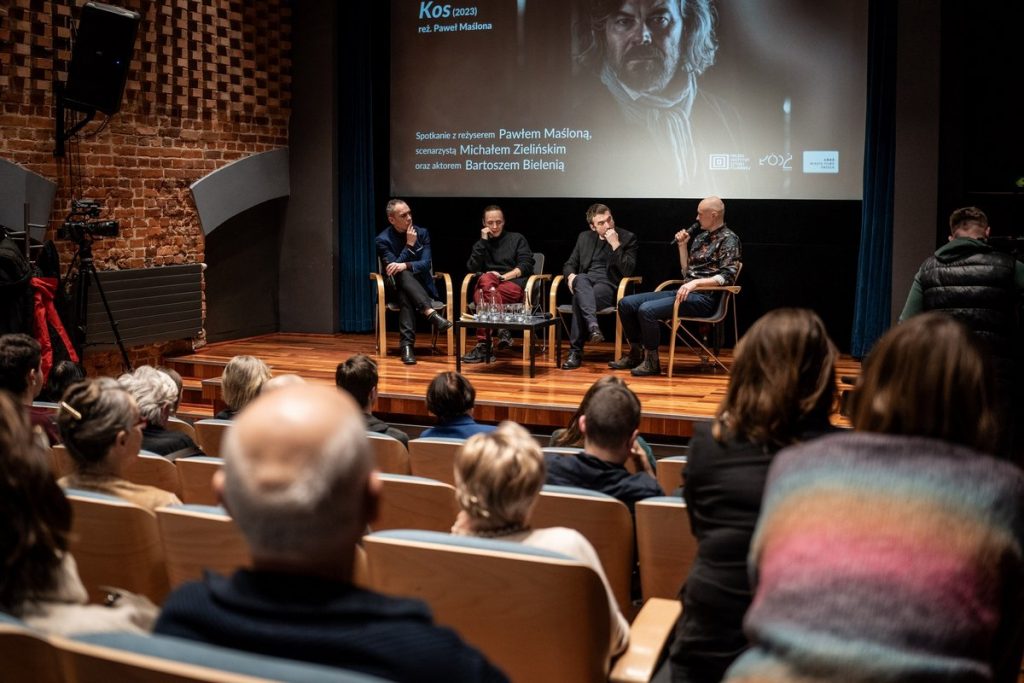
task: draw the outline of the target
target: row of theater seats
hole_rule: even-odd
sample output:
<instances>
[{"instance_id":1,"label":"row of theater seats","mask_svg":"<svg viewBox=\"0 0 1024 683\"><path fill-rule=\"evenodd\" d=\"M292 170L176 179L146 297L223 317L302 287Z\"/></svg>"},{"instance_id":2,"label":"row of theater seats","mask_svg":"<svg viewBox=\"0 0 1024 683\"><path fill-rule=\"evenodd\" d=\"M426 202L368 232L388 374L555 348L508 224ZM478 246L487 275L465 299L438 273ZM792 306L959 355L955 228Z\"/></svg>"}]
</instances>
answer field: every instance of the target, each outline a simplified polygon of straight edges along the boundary
<instances>
[{"instance_id":1,"label":"row of theater seats","mask_svg":"<svg viewBox=\"0 0 1024 683\"><path fill-rule=\"evenodd\" d=\"M454 490L446 484L404 475L383 475L382 520L367 537L355 569L356 583L387 593L419 597L429 603L439 622L453 627L517 680L599 680L608 636L608 608L599 579L591 569L571 558L503 541L458 537L443 533L413 529L385 530L390 523L407 526L410 521L449 527L455 513ZM158 509L155 520L147 511L115 497L69 489L75 519L72 549L82 578L94 599L104 594L100 586L118 585L147 595L159 603L178 583L199 578L204 568L227 574L249 563L248 549L236 526L222 508L188 505ZM665 497L646 500L637 505L638 540L645 602L632 624L636 649L619 664L626 671L646 671L637 679L619 671L622 680L644 680L654 663L647 660L661 649L647 637L663 643L680 608L673 598L692 561L694 552L681 499ZM634 614L628 599L633 536L629 513L621 503L601 494L563 487L548 487L542 493L534 517L536 527L558 525L578 528L594 544L626 615ZM450 517L437 512L447 506Z\"/></svg>"},{"instance_id":2,"label":"row of theater seats","mask_svg":"<svg viewBox=\"0 0 1024 683\"><path fill-rule=\"evenodd\" d=\"M374 683L382 680L359 673L236 651L168 637L117 633L94 634L71 638L48 635L29 628L15 619L0 612L0 659L3 663L2 681L48 683L117 683L130 681L138 683L260 683L272 681L302 681L306 683Z\"/></svg>"},{"instance_id":3,"label":"row of theater seats","mask_svg":"<svg viewBox=\"0 0 1024 683\"><path fill-rule=\"evenodd\" d=\"M408 448L395 438L382 434L368 433L369 441L374 452L377 465L382 472L398 474L410 474L442 481L454 485L454 455L465 441L460 439L438 438L420 438L410 440ZM686 463L686 456L672 456L657 460L657 479L663 491L668 494L674 493L682 485L682 473ZM543 449L546 454L554 453L571 454L582 450L577 448L547 447Z\"/></svg>"}]
</instances>

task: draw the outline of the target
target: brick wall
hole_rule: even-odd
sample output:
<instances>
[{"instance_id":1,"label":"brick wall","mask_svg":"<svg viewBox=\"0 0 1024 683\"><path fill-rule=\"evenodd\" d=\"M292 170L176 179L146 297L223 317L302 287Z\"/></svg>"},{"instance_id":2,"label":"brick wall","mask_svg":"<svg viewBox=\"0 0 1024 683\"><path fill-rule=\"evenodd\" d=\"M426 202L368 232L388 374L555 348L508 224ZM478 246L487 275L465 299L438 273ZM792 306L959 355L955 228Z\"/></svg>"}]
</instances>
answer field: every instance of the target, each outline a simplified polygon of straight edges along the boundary
<instances>
[{"instance_id":1,"label":"brick wall","mask_svg":"<svg viewBox=\"0 0 1024 683\"><path fill-rule=\"evenodd\" d=\"M71 145L64 160L54 159L54 109L51 68L55 63L63 81L70 57L71 29L85 0L58 0L55 43L51 33L51 3L43 0L7 0L0 9L0 155L58 183L58 196L52 209L50 237L67 212L72 195L98 200L106 209L103 216L120 221L121 235L94 243L96 268L137 268L203 261L203 234L188 187L194 181L233 160L286 145L290 102L290 4L288 0L152 0L109 0L142 15L122 106L103 131ZM131 349L134 362L156 362L160 354L189 349L189 343ZM120 364L116 356L96 353L86 360L92 372L117 373ZM68 177L72 165L80 171L80 185L71 188ZM95 131L105 117L100 113L83 133ZM65 267L71 255L67 244L61 244L62 261Z\"/></svg>"}]
</instances>

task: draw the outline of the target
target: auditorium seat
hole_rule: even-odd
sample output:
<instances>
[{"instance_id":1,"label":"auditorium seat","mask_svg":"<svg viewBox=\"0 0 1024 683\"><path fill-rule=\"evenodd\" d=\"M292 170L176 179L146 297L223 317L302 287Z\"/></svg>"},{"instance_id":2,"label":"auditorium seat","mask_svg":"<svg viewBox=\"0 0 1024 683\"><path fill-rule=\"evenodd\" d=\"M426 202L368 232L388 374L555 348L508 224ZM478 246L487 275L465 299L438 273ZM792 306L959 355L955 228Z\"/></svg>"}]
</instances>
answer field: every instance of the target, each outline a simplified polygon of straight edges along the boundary
<instances>
[{"instance_id":1,"label":"auditorium seat","mask_svg":"<svg viewBox=\"0 0 1024 683\"><path fill-rule=\"evenodd\" d=\"M610 678L605 669L610 632L609 604L599 577L590 567L565 555L499 540L463 537L424 531L397 530L371 534L365 538L372 588L386 593L423 599L429 604L438 623L451 627L516 681L545 682L617 680L626 681L648 681L682 607L678 601L652 600L645 606L631 628L629 649L616 663Z\"/></svg>"},{"instance_id":2,"label":"auditorium seat","mask_svg":"<svg viewBox=\"0 0 1024 683\"><path fill-rule=\"evenodd\" d=\"M144 683L267 683L274 681L301 681L305 683L374 683L382 680L372 676L321 665L260 655L167 636L120 633L100 633L81 636L73 639L54 638L74 673L76 683L111 683L125 681Z\"/></svg>"},{"instance_id":3,"label":"auditorium seat","mask_svg":"<svg viewBox=\"0 0 1024 683\"><path fill-rule=\"evenodd\" d=\"M166 565L166 571L171 590L186 582L202 579L203 570L208 569L224 575L231 575L236 569L252 565L248 544L235 523L223 508L215 506L198 505L168 506L157 510L157 519Z\"/></svg>"},{"instance_id":4,"label":"auditorium seat","mask_svg":"<svg viewBox=\"0 0 1024 683\"><path fill-rule=\"evenodd\" d=\"M170 431L175 431L183 433L190 437L192 441L198 443L194 427L190 423L175 416L170 416L165 424L165 428Z\"/></svg>"},{"instance_id":5,"label":"auditorium seat","mask_svg":"<svg viewBox=\"0 0 1024 683\"><path fill-rule=\"evenodd\" d=\"M424 477L447 483L454 486L454 459L457 452L466 441L461 439L441 438L420 438L410 440L409 447L410 469L413 476Z\"/></svg>"},{"instance_id":6,"label":"auditorium seat","mask_svg":"<svg viewBox=\"0 0 1024 683\"><path fill-rule=\"evenodd\" d=\"M448 532L454 523L459 510L454 487L449 484L432 479L421 477L390 474L380 474L382 488L377 519L371 525L373 531L393 529L415 529Z\"/></svg>"},{"instance_id":7,"label":"auditorium seat","mask_svg":"<svg viewBox=\"0 0 1024 683\"><path fill-rule=\"evenodd\" d=\"M174 463L159 455L143 452L136 457L129 460L122 473L123 478L133 483L152 486L173 493L181 498L182 493L179 473Z\"/></svg>"},{"instance_id":8,"label":"auditorium seat","mask_svg":"<svg viewBox=\"0 0 1024 683\"><path fill-rule=\"evenodd\" d=\"M668 495L675 495L675 492L683 486L683 476L687 462L687 456L669 456L657 460L656 477L664 493Z\"/></svg>"},{"instance_id":9,"label":"auditorium seat","mask_svg":"<svg viewBox=\"0 0 1024 683\"><path fill-rule=\"evenodd\" d=\"M72 532L70 536L70 550L76 560L81 578L89 593L91 602L101 602L106 594L100 586L114 586L145 595L158 605L162 602L169 589L162 546L156 517L147 510L115 496L76 489L66 489L66 494L73 511Z\"/></svg>"},{"instance_id":10,"label":"auditorium seat","mask_svg":"<svg viewBox=\"0 0 1024 683\"><path fill-rule=\"evenodd\" d=\"M72 457L65 446L60 444L50 446L50 466L55 479L59 479L75 472L77 468Z\"/></svg>"},{"instance_id":11,"label":"auditorium seat","mask_svg":"<svg viewBox=\"0 0 1024 683\"><path fill-rule=\"evenodd\" d=\"M233 422L229 420L210 418L196 421L193 425L196 435L196 442L206 455L214 457L221 457L221 441L225 433Z\"/></svg>"},{"instance_id":12,"label":"auditorium seat","mask_svg":"<svg viewBox=\"0 0 1024 683\"><path fill-rule=\"evenodd\" d=\"M193 457L177 459L174 463L180 481L181 491L180 497L184 503L202 505L217 505L219 501L212 485L213 475L224 466L223 458L207 456L195 456Z\"/></svg>"},{"instance_id":13,"label":"auditorium seat","mask_svg":"<svg viewBox=\"0 0 1024 683\"><path fill-rule=\"evenodd\" d=\"M643 599L654 598L675 598L688 575L696 557L697 541L692 532L685 502L679 497L667 496L644 499L636 504L636 533Z\"/></svg>"},{"instance_id":14,"label":"auditorium seat","mask_svg":"<svg viewBox=\"0 0 1024 683\"><path fill-rule=\"evenodd\" d=\"M369 443L375 459L377 468L382 472L397 474L410 474L409 453L404 444L396 438L383 434L372 432L367 432Z\"/></svg>"},{"instance_id":15,"label":"auditorium seat","mask_svg":"<svg viewBox=\"0 0 1024 683\"><path fill-rule=\"evenodd\" d=\"M634 565L634 535L633 520L626 505L612 496L587 489L573 487L545 485L539 496L529 523L533 528L566 527L576 530L586 538L596 551L621 611L628 618L634 614L630 598L631 577Z\"/></svg>"},{"instance_id":16,"label":"auditorium seat","mask_svg":"<svg viewBox=\"0 0 1024 683\"><path fill-rule=\"evenodd\" d=\"M63 683L67 681L58 649L45 634L30 628L15 617L0 612L0 660L3 671L2 679L15 682L50 683Z\"/></svg>"}]
</instances>

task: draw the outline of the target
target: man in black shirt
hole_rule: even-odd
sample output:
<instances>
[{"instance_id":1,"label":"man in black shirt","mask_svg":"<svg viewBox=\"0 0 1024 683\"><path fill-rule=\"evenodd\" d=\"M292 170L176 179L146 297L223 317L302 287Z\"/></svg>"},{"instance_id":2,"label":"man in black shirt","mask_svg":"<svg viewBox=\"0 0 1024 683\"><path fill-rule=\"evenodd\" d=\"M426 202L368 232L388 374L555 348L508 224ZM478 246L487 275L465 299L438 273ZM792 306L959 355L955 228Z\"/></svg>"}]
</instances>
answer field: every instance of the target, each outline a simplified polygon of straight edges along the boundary
<instances>
[{"instance_id":1,"label":"man in black shirt","mask_svg":"<svg viewBox=\"0 0 1024 683\"><path fill-rule=\"evenodd\" d=\"M569 288L573 295L573 315L570 337L570 354L561 367L569 371L581 367L585 341L599 343L605 340L598 326L596 311L613 305L620 280L633 274L636 264L638 243L634 233L617 228L609 208L605 205L599 203L589 206L586 216L590 229L580 234L574 249L563 270Z\"/></svg>"},{"instance_id":2,"label":"man in black shirt","mask_svg":"<svg viewBox=\"0 0 1024 683\"><path fill-rule=\"evenodd\" d=\"M641 412L640 402L634 393L623 384L609 384L597 390L579 421L579 427L584 436L584 452L577 455L550 454L545 456L547 471L546 483L552 485L574 486L598 491L616 497L633 512L637 501L650 497L664 495L654 476L651 465L641 449L633 449L637 439ZM632 474L626 469L625 464L629 458L633 460L639 472Z\"/></svg>"},{"instance_id":3,"label":"man in black shirt","mask_svg":"<svg viewBox=\"0 0 1024 683\"><path fill-rule=\"evenodd\" d=\"M409 435L403 431L391 426L373 414L372 409L378 394L377 389L379 376L376 363L364 354L357 354L336 366L336 386L350 395L363 410L367 431L386 435L399 440L408 448Z\"/></svg>"},{"instance_id":4,"label":"man in black shirt","mask_svg":"<svg viewBox=\"0 0 1024 683\"><path fill-rule=\"evenodd\" d=\"M484 210L481 237L473 246L467 265L467 271L481 274L476 281L473 298L479 312L482 300L486 303L511 304L523 302L525 281L533 273L533 253L523 235L505 230L505 221L502 209L496 205L489 205ZM465 363L481 363L493 359L489 329L477 328L477 346L461 360ZM499 348L507 348L512 342L509 330L499 330Z\"/></svg>"}]
</instances>

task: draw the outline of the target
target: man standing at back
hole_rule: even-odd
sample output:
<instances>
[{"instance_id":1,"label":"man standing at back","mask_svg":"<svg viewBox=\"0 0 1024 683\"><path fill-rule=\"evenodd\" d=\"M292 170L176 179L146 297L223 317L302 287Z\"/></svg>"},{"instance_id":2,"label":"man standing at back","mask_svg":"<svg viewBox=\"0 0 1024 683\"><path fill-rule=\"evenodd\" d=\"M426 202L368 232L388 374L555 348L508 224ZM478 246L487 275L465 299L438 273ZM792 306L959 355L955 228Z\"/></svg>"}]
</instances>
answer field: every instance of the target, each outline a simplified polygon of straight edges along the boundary
<instances>
[{"instance_id":1,"label":"man standing at back","mask_svg":"<svg viewBox=\"0 0 1024 683\"><path fill-rule=\"evenodd\" d=\"M251 547L252 569L239 570L229 578L207 572L203 581L184 584L167 598L155 632L268 655L334 666L396 681L505 681L505 677L450 630L433 625L429 609L420 601L389 597L356 587L352 582L356 543L375 516L380 487L374 470L360 411L350 397L329 387L307 385L284 388L259 397L240 413L223 441L225 469L215 477L214 486Z\"/></svg>"},{"instance_id":2,"label":"man standing at back","mask_svg":"<svg viewBox=\"0 0 1024 683\"><path fill-rule=\"evenodd\" d=\"M525 237L521 234L505 230L505 220L502 209L494 204L484 209L480 238L473 246L466 266L469 273L482 273L476 281L473 298L478 310L486 297L501 305L524 302L524 288L526 280L533 272L533 255ZM491 345L490 330L478 327L476 347L462 358L463 363L486 363L494 357ZM512 343L510 332L502 328L499 332L498 348L508 348Z\"/></svg>"},{"instance_id":3,"label":"man standing at back","mask_svg":"<svg viewBox=\"0 0 1024 683\"><path fill-rule=\"evenodd\" d=\"M415 313L420 311L438 331L445 331L453 325L435 310L434 303L437 295L432 276L432 256L430 236L426 229L414 225L411 210L405 201L391 198L386 207L387 219L391 226L380 233L376 239L377 253L383 267L388 289L396 290L400 302L399 323L401 357L403 363L409 365L417 363L414 352L415 334Z\"/></svg>"},{"instance_id":4,"label":"man standing at back","mask_svg":"<svg viewBox=\"0 0 1024 683\"><path fill-rule=\"evenodd\" d=\"M617 288L621 279L632 275L635 269L638 249L638 243L633 233L617 228L609 208L602 203L590 205L586 215L590 230L580 233L573 251L563 270L569 288L573 295L573 315L570 333L570 353L562 368L570 371L581 367L585 342L600 343L604 338L599 328L596 311L614 305Z\"/></svg>"},{"instance_id":5,"label":"man standing at back","mask_svg":"<svg viewBox=\"0 0 1024 683\"><path fill-rule=\"evenodd\" d=\"M947 242L923 263L916 275L900 318L901 322L921 312L940 311L960 320L979 338L985 342L995 367L1001 423L1006 427L1002 442L1004 449L1011 450L1017 463L1024 463L1019 426L1024 400L1019 386L1022 374L1020 320L1024 279L1024 265L1012 256L995 250L988 243L990 228L986 214L975 206L954 210L949 219L950 235Z\"/></svg>"}]
</instances>

